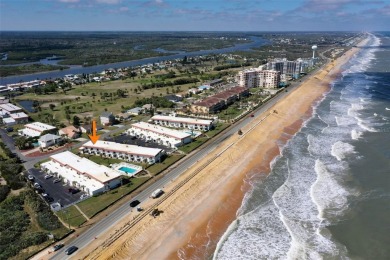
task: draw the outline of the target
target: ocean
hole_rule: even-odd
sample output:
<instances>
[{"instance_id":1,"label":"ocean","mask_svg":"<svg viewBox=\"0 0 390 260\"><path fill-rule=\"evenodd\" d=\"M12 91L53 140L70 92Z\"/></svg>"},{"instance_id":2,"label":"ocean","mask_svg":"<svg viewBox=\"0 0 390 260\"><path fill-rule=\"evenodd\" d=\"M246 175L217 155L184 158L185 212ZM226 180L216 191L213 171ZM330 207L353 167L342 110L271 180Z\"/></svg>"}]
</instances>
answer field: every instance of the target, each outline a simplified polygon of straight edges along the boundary
<instances>
[{"instance_id":1,"label":"ocean","mask_svg":"<svg viewBox=\"0 0 390 260\"><path fill-rule=\"evenodd\" d=\"M370 42L345 65L341 76L333 82L331 89L314 107L313 114L287 144L281 145L281 155L273 160L270 174L266 177L255 172L248 174L247 182L253 187L246 193L241 207L237 213L237 219L233 222L220 240L214 253L213 259L390 259L390 33L376 33L370 35Z\"/></svg>"}]
</instances>

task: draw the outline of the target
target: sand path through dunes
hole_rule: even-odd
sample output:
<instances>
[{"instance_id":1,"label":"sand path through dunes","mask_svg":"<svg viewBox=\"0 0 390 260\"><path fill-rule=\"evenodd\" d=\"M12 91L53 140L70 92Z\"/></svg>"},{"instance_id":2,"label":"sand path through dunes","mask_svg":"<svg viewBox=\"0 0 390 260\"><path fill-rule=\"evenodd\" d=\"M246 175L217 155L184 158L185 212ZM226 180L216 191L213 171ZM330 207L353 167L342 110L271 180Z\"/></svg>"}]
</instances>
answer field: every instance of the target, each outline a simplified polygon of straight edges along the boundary
<instances>
[{"instance_id":1,"label":"sand path through dunes","mask_svg":"<svg viewBox=\"0 0 390 260\"><path fill-rule=\"evenodd\" d=\"M107 248L92 251L98 245L92 244L80 251L77 258L84 257L90 259L170 259L178 258L177 251L181 247L180 254L188 260L199 253L207 242L217 240L235 217L236 211L240 204L247 188L244 181L248 174L268 174L270 161L279 153L278 144L286 142L301 126L304 121L310 116L313 103L322 98L324 93L329 90L329 84L338 73L340 68L357 50L352 50L307 80L298 88L278 103L268 111L256 118L242 130L244 135L233 135L211 153L201 160L173 183L164 189L168 191L173 188L176 183L181 181L212 158L211 162L192 179L157 207L163 212L157 218L148 215ZM124 225L122 220L114 229ZM192 246L188 247L188 240Z\"/></svg>"}]
</instances>

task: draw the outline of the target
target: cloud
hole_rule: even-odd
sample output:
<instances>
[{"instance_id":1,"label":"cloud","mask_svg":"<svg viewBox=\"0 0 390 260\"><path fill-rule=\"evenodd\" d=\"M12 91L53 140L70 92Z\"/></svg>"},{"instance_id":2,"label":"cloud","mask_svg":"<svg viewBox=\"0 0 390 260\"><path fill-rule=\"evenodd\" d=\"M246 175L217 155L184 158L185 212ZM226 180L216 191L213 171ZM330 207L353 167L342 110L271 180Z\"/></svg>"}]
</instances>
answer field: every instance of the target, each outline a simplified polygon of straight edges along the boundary
<instances>
[{"instance_id":1,"label":"cloud","mask_svg":"<svg viewBox=\"0 0 390 260\"><path fill-rule=\"evenodd\" d=\"M66 3L77 3L81 0L59 0L59 2Z\"/></svg>"},{"instance_id":2,"label":"cloud","mask_svg":"<svg viewBox=\"0 0 390 260\"><path fill-rule=\"evenodd\" d=\"M104 4L117 4L121 3L122 0L96 0L97 3Z\"/></svg>"},{"instance_id":3,"label":"cloud","mask_svg":"<svg viewBox=\"0 0 390 260\"><path fill-rule=\"evenodd\" d=\"M151 7L169 7L169 4L165 2L162 0L150 0L142 4L142 6Z\"/></svg>"}]
</instances>

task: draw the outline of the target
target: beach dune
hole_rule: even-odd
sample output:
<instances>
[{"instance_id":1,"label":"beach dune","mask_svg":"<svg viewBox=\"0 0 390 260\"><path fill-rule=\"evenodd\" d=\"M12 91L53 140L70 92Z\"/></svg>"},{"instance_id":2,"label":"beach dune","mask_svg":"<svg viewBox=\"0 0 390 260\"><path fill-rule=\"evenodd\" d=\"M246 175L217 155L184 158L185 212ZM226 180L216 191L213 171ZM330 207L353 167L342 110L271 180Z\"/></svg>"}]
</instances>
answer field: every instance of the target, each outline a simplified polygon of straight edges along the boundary
<instances>
[{"instance_id":1,"label":"beach dune","mask_svg":"<svg viewBox=\"0 0 390 260\"><path fill-rule=\"evenodd\" d=\"M208 164L197 175L161 204L158 209L163 212L156 218L147 216L124 234L107 248L102 248L97 241L80 251L78 258L83 257L89 259L203 259L212 255L218 241L229 225L236 217L236 213L242 202L244 195L251 188L245 180L254 176L265 178L270 171L270 163L280 153L280 149L300 128L305 120L311 116L314 103L321 99L330 87L330 83L339 75L341 67L357 52L359 48L354 48L338 59L328 64L314 75L305 80L299 88L289 92L288 96L275 104L272 108L256 118L242 130L244 135L233 135L169 186L164 188L167 192L175 185L203 165ZM113 230L119 229L128 219L118 224Z\"/></svg>"}]
</instances>

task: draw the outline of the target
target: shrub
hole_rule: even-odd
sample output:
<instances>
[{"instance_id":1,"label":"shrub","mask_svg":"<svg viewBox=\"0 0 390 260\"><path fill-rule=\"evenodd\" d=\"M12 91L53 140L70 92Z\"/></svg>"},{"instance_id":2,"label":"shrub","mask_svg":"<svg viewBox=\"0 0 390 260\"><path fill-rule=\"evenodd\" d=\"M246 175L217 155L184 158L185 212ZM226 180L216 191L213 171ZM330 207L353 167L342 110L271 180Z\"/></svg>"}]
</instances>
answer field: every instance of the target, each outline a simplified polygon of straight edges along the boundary
<instances>
[{"instance_id":1,"label":"shrub","mask_svg":"<svg viewBox=\"0 0 390 260\"><path fill-rule=\"evenodd\" d=\"M4 201L7 197L8 193L9 193L10 189L7 185L1 185L0 188L0 202Z\"/></svg>"}]
</instances>

